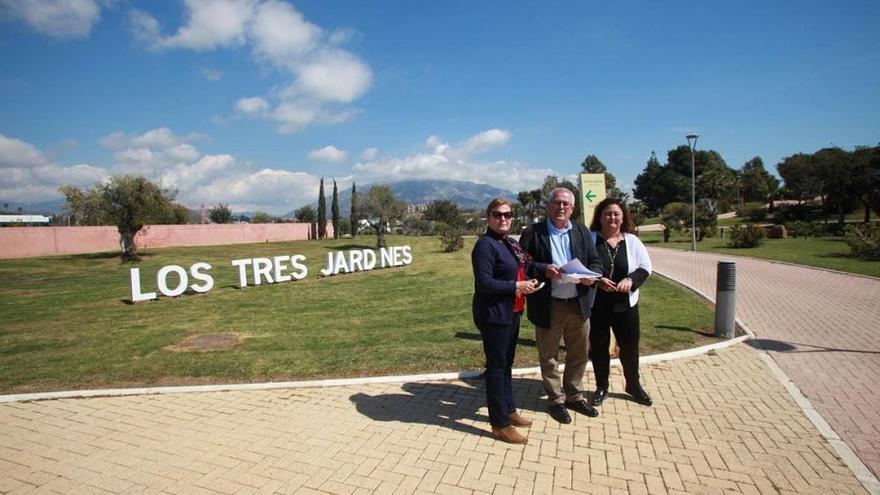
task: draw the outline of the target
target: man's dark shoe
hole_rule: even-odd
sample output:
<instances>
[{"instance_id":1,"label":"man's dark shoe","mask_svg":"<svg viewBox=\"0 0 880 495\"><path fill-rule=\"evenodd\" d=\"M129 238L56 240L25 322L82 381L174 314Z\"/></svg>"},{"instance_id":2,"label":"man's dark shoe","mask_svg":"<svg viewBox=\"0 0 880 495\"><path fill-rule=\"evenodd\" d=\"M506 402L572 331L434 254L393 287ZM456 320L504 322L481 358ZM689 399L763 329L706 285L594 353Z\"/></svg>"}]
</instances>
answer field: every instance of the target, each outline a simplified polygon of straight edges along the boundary
<instances>
[{"instance_id":1,"label":"man's dark shoe","mask_svg":"<svg viewBox=\"0 0 880 495\"><path fill-rule=\"evenodd\" d=\"M639 385L631 388L629 387L626 388L626 393L633 397L636 402L643 405L647 406L651 406L653 402L651 398L643 388Z\"/></svg>"},{"instance_id":2,"label":"man's dark shoe","mask_svg":"<svg viewBox=\"0 0 880 495\"><path fill-rule=\"evenodd\" d=\"M586 400L581 399L571 402L566 402L566 407L586 416L591 417L596 417L600 414L596 409L588 404Z\"/></svg>"},{"instance_id":3,"label":"man's dark shoe","mask_svg":"<svg viewBox=\"0 0 880 495\"><path fill-rule=\"evenodd\" d=\"M560 404L551 404L548 409L549 414L558 422L564 424L570 424L572 420L564 405Z\"/></svg>"},{"instance_id":4,"label":"man's dark shoe","mask_svg":"<svg viewBox=\"0 0 880 495\"><path fill-rule=\"evenodd\" d=\"M600 406L608 396L608 388L597 388L595 392L592 395L591 400L592 406L596 407Z\"/></svg>"}]
</instances>

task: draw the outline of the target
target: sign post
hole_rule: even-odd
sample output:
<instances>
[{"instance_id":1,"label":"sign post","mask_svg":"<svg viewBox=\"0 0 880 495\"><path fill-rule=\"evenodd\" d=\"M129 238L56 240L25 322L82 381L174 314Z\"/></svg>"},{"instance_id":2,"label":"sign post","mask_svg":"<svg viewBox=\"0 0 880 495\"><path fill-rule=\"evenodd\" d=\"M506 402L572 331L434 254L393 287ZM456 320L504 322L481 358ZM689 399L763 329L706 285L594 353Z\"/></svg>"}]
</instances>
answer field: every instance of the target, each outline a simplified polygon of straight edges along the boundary
<instances>
[{"instance_id":1,"label":"sign post","mask_svg":"<svg viewBox=\"0 0 880 495\"><path fill-rule=\"evenodd\" d=\"M605 177L603 173L582 173L580 176L580 182L581 198L583 217L583 223L588 227L590 226L596 205L606 197L605 182Z\"/></svg>"}]
</instances>

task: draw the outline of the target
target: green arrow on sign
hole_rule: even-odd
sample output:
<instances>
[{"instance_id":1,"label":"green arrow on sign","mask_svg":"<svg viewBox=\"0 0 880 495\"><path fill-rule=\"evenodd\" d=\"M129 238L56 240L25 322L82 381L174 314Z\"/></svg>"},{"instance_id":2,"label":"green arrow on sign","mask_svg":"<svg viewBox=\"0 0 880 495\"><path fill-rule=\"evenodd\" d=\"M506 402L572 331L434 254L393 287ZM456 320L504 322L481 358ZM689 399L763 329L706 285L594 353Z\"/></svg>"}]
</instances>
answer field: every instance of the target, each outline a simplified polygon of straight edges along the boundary
<instances>
[{"instance_id":1,"label":"green arrow on sign","mask_svg":"<svg viewBox=\"0 0 880 495\"><path fill-rule=\"evenodd\" d=\"M596 196L590 189L584 196L587 201L591 203L593 202L593 200Z\"/></svg>"}]
</instances>

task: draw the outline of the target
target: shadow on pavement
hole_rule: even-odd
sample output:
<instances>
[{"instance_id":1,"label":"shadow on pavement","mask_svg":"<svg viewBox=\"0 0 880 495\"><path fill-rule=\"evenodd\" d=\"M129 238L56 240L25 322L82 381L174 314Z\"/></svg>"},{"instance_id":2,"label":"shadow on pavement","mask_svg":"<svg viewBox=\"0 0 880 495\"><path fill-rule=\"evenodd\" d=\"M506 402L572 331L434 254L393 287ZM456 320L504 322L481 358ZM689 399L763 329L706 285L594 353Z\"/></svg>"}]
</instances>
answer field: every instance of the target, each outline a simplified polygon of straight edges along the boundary
<instances>
[{"instance_id":1,"label":"shadow on pavement","mask_svg":"<svg viewBox=\"0 0 880 495\"><path fill-rule=\"evenodd\" d=\"M373 396L363 393L357 393L349 397L359 413L376 421L396 421L440 426L472 435L489 436L490 428L487 415L478 412L486 403L482 378L464 380L465 386L458 383L405 383L402 387L406 393L381 394ZM540 380L514 378L513 383L518 409L535 411L542 390ZM483 423L477 427L470 423Z\"/></svg>"},{"instance_id":2,"label":"shadow on pavement","mask_svg":"<svg viewBox=\"0 0 880 495\"><path fill-rule=\"evenodd\" d=\"M868 354L880 354L880 350L849 349L841 348L836 348L806 344L794 342L791 343L772 339L753 339L745 342L752 347L761 350L777 352L794 353L825 352L844 352ZM806 347L811 349L799 349L802 347Z\"/></svg>"}]
</instances>

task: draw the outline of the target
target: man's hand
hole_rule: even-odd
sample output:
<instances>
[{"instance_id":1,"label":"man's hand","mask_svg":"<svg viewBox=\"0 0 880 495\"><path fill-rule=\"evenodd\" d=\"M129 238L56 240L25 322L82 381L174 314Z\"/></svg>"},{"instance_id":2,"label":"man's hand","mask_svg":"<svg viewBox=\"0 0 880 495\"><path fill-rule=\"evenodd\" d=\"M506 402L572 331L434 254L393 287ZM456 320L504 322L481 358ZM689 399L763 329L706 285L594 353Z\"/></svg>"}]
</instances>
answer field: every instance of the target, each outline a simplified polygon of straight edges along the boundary
<instances>
[{"instance_id":1,"label":"man's hand","mask_svg":"<svg viewBox=\"0 0 880 495\"><path fill-rule=\"evenodd\" d=\"M547 278L551 280L558 280L561 276L561 272L557 266L550 264L552 265L548 265L545 273Z\"/></svg>"}]
</instances>

